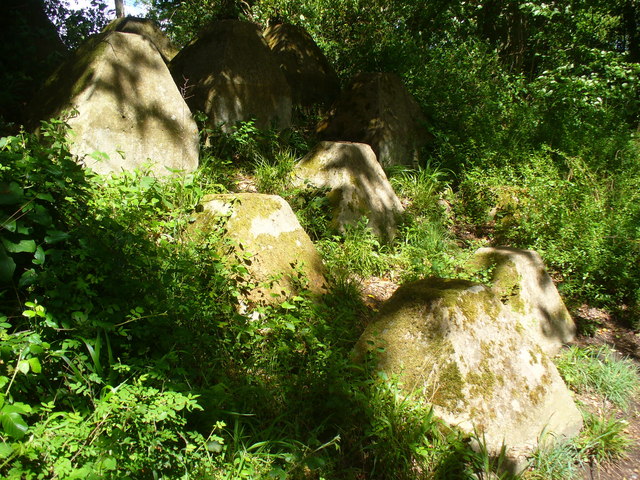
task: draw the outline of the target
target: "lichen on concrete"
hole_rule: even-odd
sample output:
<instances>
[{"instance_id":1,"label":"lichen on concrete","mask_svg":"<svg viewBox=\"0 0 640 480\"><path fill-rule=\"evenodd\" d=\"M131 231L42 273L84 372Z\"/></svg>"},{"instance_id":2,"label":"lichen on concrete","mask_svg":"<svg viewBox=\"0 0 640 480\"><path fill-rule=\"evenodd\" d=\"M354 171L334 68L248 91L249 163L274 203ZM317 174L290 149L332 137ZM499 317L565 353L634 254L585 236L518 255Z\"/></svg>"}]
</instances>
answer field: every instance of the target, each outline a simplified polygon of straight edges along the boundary
<instances>
[{"instance_id":1,"label":"lichen on concrete","mask_svg":"<svg viewBox=\"0 0 640 480\"><path fill-rule=\"evenodd\" d=\"M197 217L194 229L204 229L219 225L224 231L224 237L230 239L235 246L234 251L236 255L248 259L247 268L256 286L247 296L250 301L271 303L280 301L289 296L299 293L300 289L307 286L310 291L316 294L321 294L325 292L324 268L320 257L313 244L300 225L289 205L280 197L272 195L248 194L223 194L206 196L202 202L203 210Z\"/></svg>"},{"instance_id":2,"label":"lichen on concrete","mask_svg":"<svg viewBox=\"0 0 640 480\"><path fill-rule=\"evenodd\" d=\"M581 417L559 375L541 347L530 340L527 331L520 331L517 327L519 316L506 306L493 288L464 280L449 280L432 278L401 286L381 309L377 318L368 326L355 347L356 359L364 357L374 350L375 366L391 375L401 375L403 389L408 393L420 392L425 401L432 403L436 414L446 422L469 432L482 431L486 434L488 450L498 454L504 440L512 453L532 448L543 430L552 431L559 435L575 435L581 426Z\"/></svg>"}]
</instances>

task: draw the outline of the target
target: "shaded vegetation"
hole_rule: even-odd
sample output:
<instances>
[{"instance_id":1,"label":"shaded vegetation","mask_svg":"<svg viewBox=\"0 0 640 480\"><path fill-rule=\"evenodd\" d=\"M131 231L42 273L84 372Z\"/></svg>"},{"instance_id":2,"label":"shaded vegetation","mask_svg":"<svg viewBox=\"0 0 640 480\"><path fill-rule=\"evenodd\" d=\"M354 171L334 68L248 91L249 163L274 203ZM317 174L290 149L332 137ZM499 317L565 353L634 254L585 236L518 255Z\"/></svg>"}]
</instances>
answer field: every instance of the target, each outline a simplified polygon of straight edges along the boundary
<instances>
[{"instance_id":1,"label":"shaded vegetation","mask_svg":"<svg viewBox=\"0 0 640 480\"><path fill-rule=\"evenodd\" d=\"M640 303L640 166L636 129L638 122L638 2L625 0L414 2L340 0L184 1L152 1L150 15L161 20L176 41L185 45L210 18L239 17L261 22L284 20L307 27L345 81L359 71L391 71L400 75L426 112L434 141L423 150L419 169L387 172L407 208L395 242L385 245L359 224L340 236L328 230L328 203L323 192L292 191L287 180L293 163L313 145L316 112L297 112L300 128L282 132L260 131L249 121L228 134L204 130L201 165L196 172L158 181L142 170L104 178L78 167L63 138L66 126L59 119L46 122L40 140L25 132L0 139L0 475L5 478L447 478L470 478L496 470L500 464L433 416L430 406L400 394L396 379L373 377L366 367L351 364L351 351L370 313L362 303L359 282L372 274L403 282L431 275L456 278L461 264L479 245L498 244L539 250L567 299L625 311L635 327ZM193 243L185 233L203 194L233 191L239 178L252 180L260 191L285 196L321 251L331 274L331 292L318 302L304 292L280 304L239 313L238 299L247 285L245 259L219 255L231 249L218 229L203 242ZM612 417L592 417L579 440L535 453L527 478L572 478L580 462L615 459L625 451L624 425ZM571 350L558 362L568 384L592 390L623 406L638 373L604 351ZM79 23L58 8L56 25L67 25L66 44L73 46L105 21L95 8ZM628 383L605 384L608 378L628 378Z\"/></svg>"}]
</instances>

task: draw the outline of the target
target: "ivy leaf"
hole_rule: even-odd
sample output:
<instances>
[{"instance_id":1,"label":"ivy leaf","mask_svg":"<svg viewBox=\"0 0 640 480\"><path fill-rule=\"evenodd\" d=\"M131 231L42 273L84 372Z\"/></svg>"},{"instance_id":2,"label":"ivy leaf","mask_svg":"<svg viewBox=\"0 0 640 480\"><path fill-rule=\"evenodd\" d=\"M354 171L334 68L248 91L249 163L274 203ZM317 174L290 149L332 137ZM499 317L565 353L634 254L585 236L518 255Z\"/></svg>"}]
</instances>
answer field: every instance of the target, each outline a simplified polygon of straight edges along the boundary
<instances>
[{"instance_id":1,"label":"ivy leaf","mask_svg":"<svg viewBox=\"0 0 640 480\"><path fill-rule=\"evenodd\" d=\"M45 261L45 253L42 247L41 246L37 246L36 251L35 249L34 257L32 261L33 264L38 265L43 265Z\"/></svg>"}]
</instances>

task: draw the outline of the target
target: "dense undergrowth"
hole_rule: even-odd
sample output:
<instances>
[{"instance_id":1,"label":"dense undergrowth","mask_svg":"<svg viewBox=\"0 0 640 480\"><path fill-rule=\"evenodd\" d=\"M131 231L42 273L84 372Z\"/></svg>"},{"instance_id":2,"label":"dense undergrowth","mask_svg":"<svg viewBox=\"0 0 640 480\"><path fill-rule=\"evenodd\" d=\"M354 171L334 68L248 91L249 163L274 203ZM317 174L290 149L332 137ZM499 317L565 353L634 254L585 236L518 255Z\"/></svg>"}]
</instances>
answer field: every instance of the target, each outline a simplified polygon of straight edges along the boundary
<instances>
[{"instance_id":1,"label":"dense undergrowth","mask_svg":"<svg viewBox=\"0 0 640 480\"><path fill-rule=\"evenodd\" d=\"M451 479L486 478L502 461L470 448L470 440L436 420L428 404L401 394L396 382L350 363L351 350L371 312L364 307L358 287L364 277L381 276L400 283L430 275L454 278L462 274L459 267L477 247L489 244L537 249L568 302L612 309L637 329L640 306L640 154L637 140L639 65L634 47L638 14L629 22L626 1L475 2L360 0L150 1L150 16L159 19L177 44L187 44L201 27L214 18L241 18L262 24L282 20L306 27L344 81L360 71L389 71L398 74L424 110L433 140L422 152L419 166L386 172L407 209L394 242L382 243L360 223L340 235L330 230L326 192L293 190L287 182L294 163L313 146L314 112L296 112L296 124L306 127L277 133L259 131L249 121L230 134L207 130L198 171L157 181L141 170L103 178L79 167L63 139L66 126L59 119L45 123L41 140L23 132L0 139L0 478L234 479ZM331 291L319 302L303 291L280 305L240 313L236 305L248 283L245 259L221 254L233 250L218 230L194 243L188 232L196 206L204 194L234 191L239 180L255 184L260 192L283 195L322 254L331 276ZM525 479L578 479L582 462L603 462L622 456L626 447L625 424L614 416L585 414L585 431L578 439L536 451ZM638 387L637 370L608 351L570 348L557 362L568 386L622 407ZM73 46L106 21L86 13L64 18L62 4L53 0L68 44ZM0 124L1 132L16 132L18 127Z\"/></svg>"},{"instance_id":2,"label":"dense undergrowth","mask_svg":"<svg viewBox=\"0 0 640 480\"><path fill-rule=\"evenodd\" d=\"M409 204L395 243L383 245L361 223L340 236L328 230L327 205L323 193L291 190L286 183L295 159L306 148L304 135L258 132L249 122L230 135L222 135L204 151L200 170L160 181L138 171L105 178L82 169L68 153L63 122L53 121L45 125L41 141L26 133L1 139L2 220L0 321L0 474L5 478L282 478L476 478L498 468L501 460L473 450L469 439L438 422L427 403L401 394L396 381L351 364L351 350L366 320L356 280L373 275L390 276L401 282L427 275L455 276L459 265L483 240L457 238L455 221L483 216L489 206L498 206L492 235L519 246L535 237L550 262L558 266L574 265L588 273L634 254L636 245L589 253L609 263L588 263L567 243L573 223L561 211L546 217L553 189L543 188L524 169L491 171L475 182L473 170L455 189L445 171L430 166L390 173L396 190ZM247 284L245 260L220 254L231 249L217 230L195 243L187 232L201 196L230 190L239 177L253 179L263 192L279 193L289 200L319 247L332 274L331 292L318 303L303 292L278 306L256 307L259 320L250 311L240 315L237 302ZM584 436L551 452L537 452L530 478L559 464L577 465L582 458L605 460L623 453L625 442L620 421L594 418ZM593 200L593 218L586 203L589 174L572 163L571 179L554 169L550 151L530 168L546 167L565 194L552 197L554 202L568 202L597 227L599 209L611 196ZM582 279L573 281L574 270L560 270L577 299L592 287ZM630 288L620 283L601 285L602 300L620 299L610 292ZM637 275L632 266L610 271L613 279ZM496 181L507 176L523 181L511 191ZM632 208L617 212L617 222L631 222ZM625 366L632 380L621 391L633 392L638 376ZM571 478L565 471L543 478ZM543 218L558 228L544 231ZM505 199L528 206L519 210Z\"/></svg>"}]
</instances>

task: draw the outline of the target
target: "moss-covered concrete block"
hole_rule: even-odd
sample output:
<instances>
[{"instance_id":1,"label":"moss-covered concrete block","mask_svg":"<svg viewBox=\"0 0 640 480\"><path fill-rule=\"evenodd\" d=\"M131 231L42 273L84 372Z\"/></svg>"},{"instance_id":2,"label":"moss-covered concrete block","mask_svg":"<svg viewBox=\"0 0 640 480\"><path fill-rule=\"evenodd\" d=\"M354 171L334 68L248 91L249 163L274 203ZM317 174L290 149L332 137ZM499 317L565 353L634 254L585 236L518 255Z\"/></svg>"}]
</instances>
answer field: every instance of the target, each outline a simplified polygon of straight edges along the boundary
<instances>
[{"instance_id":1,"label":"moss-covered concrete block","mask_svg":"<svg viewBox=\"0 0 640 480\"><path fill-rule=\"evenodd\" d=\"M103 30L103 32L116 31L126 33L131 33L143 36L153 44L167 64L179 51L173 44L169 38L164 33L156 22L150 19L128 16L114 19Z\"/></svg>"},{"instance_id":2,"label":"moss-covered concrete block","mask_svg":"<svg viewBox=\"0 0 640 480\"><path fill-rule=\"evenodd\" d=\"M170 174L166 167L177 170L191 171L197 168L199 155L199 138L197 126L187 105L180 94L160 54L151 42L141 35L110 31L93 37L75 52L73 56L50 77L33 106L32 117L35 121L59 116L65 112L76 110L67 121L71 129L69 133L70 150L82 163L103 174L133 169L149 164L156 175Z\"/></svg>"},{"instance_id":3,"label":"moss-covered concrete block","mask_svg":"<svg viewBox=\"0 0 640 480\"><path fill-rule=\"evenodd\" d=\"M170 63L170 69L177 85L183 89L188 103L194 111L201 111L208 115L208 125L212 128L221 127L229 133L236 123L254 119L257 127L263 129L272 127L283 128L290 126L292 106L291 91L285 77L256 24L232 20L224 20L213 23L193 42L181 50Z\"/></svg>"},{"instance_id":4,"label":"moss-covered concrete block","mask_svg":"<svg viewBox=\"0 0 640 480\"><path fill-rule=\"evenodd\" d=\"M202 212L198 214L193 228L205 232L211 228L222 228L227 239L231 240L235 255L248 260L246 265L254 287L247 293L246 298L250 301L258 303L276 303L298 293L303 288L307 288L313 293L319 295L325 293L324 267L320 256L309 237L302 228L288 203L279 196L248 193L232 194L208 195L201 200Z\"/></svg>"},{"instance_id":5,"label":"moss-covered concrete block","mask_svg":"<svg viewBox=\"0 0 640 480\"><path fill-rule=\"evenodd\" d=\"M576 327L566 307L545 267L540 255L536 251L501 247L486 247L478 250L465 267L471 272L485 272L495 292L504 304L520 317L520 322L548 355L555 355L564 343L571 341L575 337Z\"/></svg>"},{"instance_id":6,"label":"moss-covered concrete block","mask_svg":"<svg viewBox=\"0 0 640 480\"><path fill-rule=\"evenodd\" d=\"M311 106L316 104L329 105L340 94L340 85L338 77L335 71L307 31L301 27L289 24L276 24L270 26L265 30L264 37L275 56L291 88L294 103L303 106Z\"/></svg>"},{"instance_id":7,"label":"moss-covered concrete block","mask_svg":"<svg viewBox=\"0 0 640 480\"><path fill-rule=\"evenodd\" d=\"M403 211L402 206L370 146L360 143L323 141L314 147L294 168L294 185L301 187L307 186L330 189L328 196L332 205L332 221L334 229L340 232L344 231L345 226L355 224L363 217L368 218L368 225L378 237L384 240L390 240L394 237L398 220Z\"/></svg>"},{"instance_id":8,"label":"moss-covered concrete block","mask_svg":"<svg viewBox=\"0 0 640 480\"><path fill-rule=\"evenodd\" d=\"M536 342L532 341L519 325L520 318L512 313L491 289L480 284L462 280L447 280L432 278L401 286L382 308L377 319L368 326L355 347L355 358L361 361L369 358L375 368L400 377L402 388L433 404L435 413L447 423L471 434L475 432L485 437L489 452L496 456L504 443L514 470L522 467L524 458L534 450L543 431L550 434L549 438L575 436L581 429L582 417L552 362Z\"/></svg>"},{"instance_id":9,"label":"moss-covered concrete block","mask_svg":"<svg viewBox=\"0 0 640 480\"><path fill-rule=\"evenodd\" d=\"M363 142L372 147L379 162L386 167L396 165L413 165L417 163L419 149L425 145L433 138L427 128L427 121L418 104L397 75L389 73L362 73L355 76L346 87L327 115L318 125L316 131L321 140Z\"/></svg>"}]
</instances>

